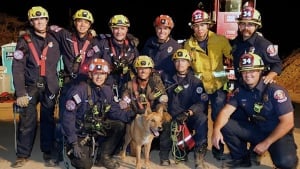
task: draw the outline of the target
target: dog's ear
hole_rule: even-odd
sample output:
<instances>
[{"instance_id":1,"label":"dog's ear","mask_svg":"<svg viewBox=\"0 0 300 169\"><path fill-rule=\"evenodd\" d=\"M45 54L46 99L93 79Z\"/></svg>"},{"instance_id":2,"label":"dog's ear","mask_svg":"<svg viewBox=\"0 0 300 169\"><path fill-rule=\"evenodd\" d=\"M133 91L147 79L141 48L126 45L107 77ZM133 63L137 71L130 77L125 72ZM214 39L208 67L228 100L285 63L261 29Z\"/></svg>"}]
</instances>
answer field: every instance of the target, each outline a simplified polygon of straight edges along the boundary
<instances>
[{"instance_id":1,"label":"dog's ear","mask_svg":"<svg viewBox=\"0 0 300 169\"><path fill-rule=\"evenodd\" d=\"M163 122L170 122L172 118L172 116L167 112L165 110L162 114L163 116Z\"/></svg>"}]
</instances>

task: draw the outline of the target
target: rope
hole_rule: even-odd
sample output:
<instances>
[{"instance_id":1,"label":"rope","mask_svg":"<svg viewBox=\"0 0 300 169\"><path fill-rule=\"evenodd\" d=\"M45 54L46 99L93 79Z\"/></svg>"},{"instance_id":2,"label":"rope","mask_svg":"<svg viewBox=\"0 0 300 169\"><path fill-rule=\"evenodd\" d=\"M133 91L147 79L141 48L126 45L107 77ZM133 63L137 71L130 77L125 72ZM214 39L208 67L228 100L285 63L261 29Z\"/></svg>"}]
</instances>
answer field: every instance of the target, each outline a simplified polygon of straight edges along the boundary
<instances>
[{"instance_id":1,"label":"rope","mask_svg":"<svg viewBox=\"0 0 300 169\"><path fill-rule=\"evenodd\" d=\"M171 133L172 145L172 149L171 151L174 158L174 161L177 163L184 160L186 155L187 155L187 152L185 150L181 150L178 146L177 144L178 142L178 136L182 131L180 130L178 125L176 121L172 121L171 124Z\"/></svg>"}]
</instances>

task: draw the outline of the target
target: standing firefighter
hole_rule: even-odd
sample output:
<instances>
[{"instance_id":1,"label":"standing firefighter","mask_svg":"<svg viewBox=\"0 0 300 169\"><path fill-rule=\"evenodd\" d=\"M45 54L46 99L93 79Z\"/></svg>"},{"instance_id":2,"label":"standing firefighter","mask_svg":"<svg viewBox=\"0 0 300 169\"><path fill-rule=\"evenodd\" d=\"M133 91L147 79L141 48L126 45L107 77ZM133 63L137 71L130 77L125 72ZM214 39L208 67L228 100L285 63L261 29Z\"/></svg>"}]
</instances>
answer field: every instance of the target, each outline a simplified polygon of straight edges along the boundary
<instances>
[{"instance_id":1,"label":"standing firefighter","mask_svg":"<svg viewBox=\"0 0 300 169\"><path fill-rule=\"evenodd\" d=\"M193 12L190 25L194 33L184 44L184 48L189 51L192 59L191 66L194 71L196 77L200 79L203 83L205 90L208 95L211 107L211 118L213 122L215 120L218 113L225 104L226 100L227 92L223 87L227 84L228 80L224 69L225 57L227 61L232 59L231 50L231 46L228 39L224 36L218 35L210 30L210 29L214 23L206 12L201 10L197 10ZM215 147L212 147L212 151L215 158L219 160L226 158L223 154L223 145L220 150L215 149ZM208 107L209 102L207 102Z\"/></svg>"},{"instance_id":2,"label":"standing firefighter","mask_svg":"<svg viewBox=\"0 0 300 169\"><path fill-rule=\"evenodd\" d=\"M48 26L49 16L47 10L40 6L34 6L28 10L28 19L32 28L28 29L18 40L12 66L13 78L15 90L15 94L17 98L16 103L23 111L19 114L20 119L18 124L17 137L17 148L16 150L17 160L11 167L22 167L28 160L31 154L38 125L37 121L38 117L37 106L40 102L40 146L43 153L43 158L47 167L51 167L56 165L56 163L53 159L52 155L53 146L55 140L54 136L55 128L54 112L56 99L59 89L57 72L56 71L60 56L59 44L49 32Z\"/></svg>"},{"instance_id":3,"label":"standing firefighter","mask_svg":"<svg viewBox=\"0 0 300 169\"><path fill-rule=\"evenodd\" d=\"M138 39L132 35L128 33L130 25L129 19L125 15L119 14L111 17L109 21L108 25L111 31L111 35L105 35L99 36L100 41L99 42L100 49L101 53L101 57L107 61L112 67L112 71L106 83L113 86L113 89L116 95L115 100L119 102L121 91L122 86L132 78L133 74L133 61L139 54L137 47L138 43Z\"/></svg>"}]
</instances>

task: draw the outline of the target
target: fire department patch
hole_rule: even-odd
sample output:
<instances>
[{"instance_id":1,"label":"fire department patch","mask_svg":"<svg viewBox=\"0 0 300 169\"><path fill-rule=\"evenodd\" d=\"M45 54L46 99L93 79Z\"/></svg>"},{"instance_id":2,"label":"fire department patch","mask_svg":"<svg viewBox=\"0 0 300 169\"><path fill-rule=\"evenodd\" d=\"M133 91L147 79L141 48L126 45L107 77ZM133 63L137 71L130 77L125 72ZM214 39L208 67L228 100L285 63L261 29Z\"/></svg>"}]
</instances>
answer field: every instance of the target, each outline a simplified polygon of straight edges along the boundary
<instances>
[{"instance_id":1,"label":"fire department patch","mask_svg":"<svg viewBox=\"0 0 300 169\"><path fill-rule=\"evenodd\" d=\"M18 60L22 59L24 57L24 53L20 50L16 50L14 53L14 58Z\"/></svg>"},{"instance_id":2,"label":"fire department patch","mask_svg":"<svg viewBox=\"0 0 300 169\"><path fill-rule=\"evenodd\" d=\"M173 51L173 47L171 45L169 48L168 46L167 52L170 53Z\"/></svg>"},{"instance_id":3,"label":"fire department patch","mask_svg":"<svg viewBox=\"0 0 300 169\"><path fill-rule=\"evenodd\" d=\"M203 88L201 87L197 87L196 89L196 93L199 94L201 94L203 92Z\"/></svg>"},{"instance_id":4,"label":"fire department patch","mask_svg":"<svg viewBox=\"0 0 300 169\"><path fill-rule=\"evenodd\" d=\"M66 109L69 111L71 111L75 110L76 105L74 101L72 100L68 100L66 103Z\"/></svg>"},{"instance_id":5,"label":"fire department patch","mask_svg":"<svg viewBox=\"0 0 300 169\"><path fill-rule=\"evenodd\" d=\"M288 99L287 98L284 91L282 90L276 90L274 93L274 98L280 103L284 102Z\"/></svg>"},{"instance_id":6,"label":"fire department patch","mask_svg":"<svg viewBox=\"0 0 300 169\"><path fill-rule=\"evenodd\" d=\"M278 54L278 45L269 45L267 49L267 52L270 56L274 56Z\"/></svg>"}]
</instances>

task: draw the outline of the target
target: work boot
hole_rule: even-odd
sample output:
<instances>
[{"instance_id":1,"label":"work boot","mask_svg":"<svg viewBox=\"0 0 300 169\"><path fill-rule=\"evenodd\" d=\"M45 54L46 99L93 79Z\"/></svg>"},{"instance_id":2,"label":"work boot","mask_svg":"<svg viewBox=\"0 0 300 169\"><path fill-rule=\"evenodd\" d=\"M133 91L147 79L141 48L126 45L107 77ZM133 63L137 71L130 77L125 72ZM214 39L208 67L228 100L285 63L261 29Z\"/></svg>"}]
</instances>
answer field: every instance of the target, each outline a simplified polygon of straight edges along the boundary
<instances>
[{"instance_id":1,"label":"work boot","mask_svg":"<svg viewBox=\"0 0 300 169\"><path fill-rule=\"evenodd\" d=\"M22 167L28 162L28 158L24 158L18 157L15 162L15 163L10 166L13 168L17 168Z\"/></svg>"},{"instance_id":2,"label":"work boot","mask_svg":"<svg viewBox=\"0 0 300 169\"><path fill-rule=\"evenodd\" d=\"M251 167L251 163L250 159L238 159L240 160L235 159L224 163L222 166L222 168L231 168L246 167Z\"/></svg>"},{"instance_id":3,"label":"work boot","mask_svg":"<svg viewBox=\"0 0 300 169\"><path fill-rule=\"evenodd\" d=\"M260 164L260 160L261 156L260 156L256 153L252 151L251 150L250 156L251 164L255 166L259 166Z\"/></svg>"},{"instance_id":4,"label":"work boot","mask_svg":"<svg viewBox=\"0 0 300 169\"><path fill-rule=\"evenodd\" d=\"M220 149L217 149L217 148L213 146L212 149L212 153L214 158L218 160L226 160L230 159L230 155L228 154L224 154L224 144L220 143L219 145Z\"/></svg>"},{"instance_id":5,"label":"work boot","mask_svg":"<svg viewBox=\"0 0 300 169\"><path fill-rule=\"evenodd\" d=\"M45 164L46 167L51 167L58 166L58 162L57 159L54 159L51 153L45 153L44 151L43 156L43 157Z\"/></svg>"},{"instance_id":6,"label":"work boot","mask_svg":"<svg viewBox=\"0 0 300 169\"><path fill-rule=\"evenodd\" d=\"M109 155L103 155L99 161L98 159L95 163L95 166L102 167L104 167L108 169L116 169L120 167L120 166L119 162L115 159L112 159L114 158L107 156Z\"/></svg>"},{"instance_id":7,"label":"work boot","mask_svg":"<svg viewBox=\"0 0 300 169\"><path fill-rule=\"evenodd\" d=\"M207 144L203 144L199 147L195 147L194 155L195 163L195 169L208 169L209 167L205 162L205 158L204 160L207 150Z\"/></svg>"},{"instance_id":8,"label":"work boot","mask_svg":"<svg viewBox=\"0 0 300 169\"><path fill-rule=\"evenodd\" d=\"M161 151L159 152L160 160L160 165L163 166L169 166L171 164L169 158L169 151Z\"/></svg>"}]
</instances>

